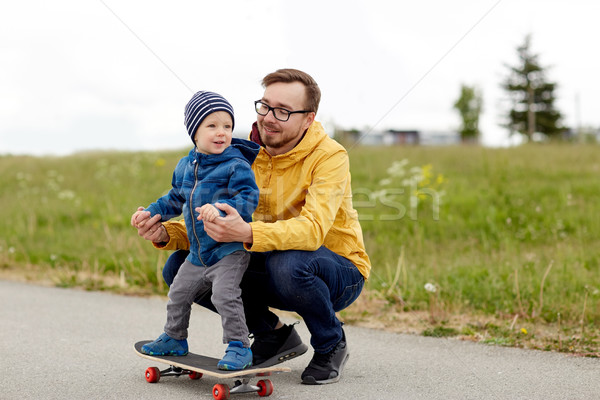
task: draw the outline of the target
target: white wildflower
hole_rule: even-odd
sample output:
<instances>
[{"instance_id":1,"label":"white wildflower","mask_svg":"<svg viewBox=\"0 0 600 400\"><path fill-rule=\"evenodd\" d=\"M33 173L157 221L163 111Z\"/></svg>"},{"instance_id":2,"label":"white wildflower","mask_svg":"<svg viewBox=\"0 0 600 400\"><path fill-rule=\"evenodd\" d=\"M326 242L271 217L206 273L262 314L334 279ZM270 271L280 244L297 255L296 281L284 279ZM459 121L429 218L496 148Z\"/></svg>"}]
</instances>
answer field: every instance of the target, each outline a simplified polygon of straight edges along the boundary
<instances>
[{"instance_id":1,"label":"white wildflower","mask_svg":"<svg viewBox=\"0 0 600 400\"><path fill-rule=\"evenodd\" d=\"M401 177L405 175L405 171L404 168L409 162L408 160L404 159L405 160L398 161L394 161L390 167L388 168L386 172L392 177Z\"/></svg>"},{"instance_id":2,"label":"white wildflower","mask_svg":"<svg viewBox=\"0 0 600 400\"><path fill-rule=\"evenodd\" d=\"M75 192L74 192L70 190L62 190L62 191L58 193L58 198L62 200L68 199L69 200L73 199L76 197Z\"/></svg>"},{"instance_id":3,"label":"white wildflower","mask_svg":"<svg viewBox=\"0 0 600 400\"><path fill-rule=\"evenodd\" d=\"M387 194L387 190L383 189L382 190L374 191L371 194L371 198L372 200L376 200L382 198L384 198Z\"/></svg>"},{"instance_id":4,"label":"white wildflower","mask_svg":"<svg viewBox=\"0 0 600 400\"><path fill-rule=\"evenodd\" d=\"M429 292L434 293L437 291L437 287L433 284L428 282L424 286L425 290Z\"/></svg>"}]
</instances>

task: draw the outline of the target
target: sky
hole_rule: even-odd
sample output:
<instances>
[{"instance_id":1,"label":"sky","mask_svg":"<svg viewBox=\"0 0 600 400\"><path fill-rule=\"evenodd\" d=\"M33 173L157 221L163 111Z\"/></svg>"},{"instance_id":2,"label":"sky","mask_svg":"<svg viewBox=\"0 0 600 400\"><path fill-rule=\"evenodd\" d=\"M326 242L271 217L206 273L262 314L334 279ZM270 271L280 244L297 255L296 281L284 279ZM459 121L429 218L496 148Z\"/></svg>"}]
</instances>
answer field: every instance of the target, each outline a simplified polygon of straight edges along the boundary
<instances>
[{"instance_id":1,"label":"sky","mask_svg":"<svg viewBox=\"0 0 600 400\"><path fill-rule=\"evenodd\" d=\"M238 0L220 1L176 0L168 2L149 0L22 0L0 4L0 154L64 155L82 151L179 149L192 145L183 125L183 108L194 92L207 89L222 94L232 103L236 115L235 136L246 137L256 117L252 103L264 94L260 82L265 75L279 68L297 68L309 73L319 84L323 95L317 117L331 133L334 128L373 131L389 129L414 129L424 131L450 131L458 129L461 120L453 105L460 95L461 84L479 87L484 102L480 125L484 145L503 146L514 142L501 125L508 108L506 94L499 86L508 74L508 66L517 64L517 49L531 33L531 48L546 71L547 80L558 83L556 104L568 127L600 126L600 54L595 43L600 36L600 2L585 0L429 0L415 1L373 0L315 1Z\"/></svg>"}]
</instances>

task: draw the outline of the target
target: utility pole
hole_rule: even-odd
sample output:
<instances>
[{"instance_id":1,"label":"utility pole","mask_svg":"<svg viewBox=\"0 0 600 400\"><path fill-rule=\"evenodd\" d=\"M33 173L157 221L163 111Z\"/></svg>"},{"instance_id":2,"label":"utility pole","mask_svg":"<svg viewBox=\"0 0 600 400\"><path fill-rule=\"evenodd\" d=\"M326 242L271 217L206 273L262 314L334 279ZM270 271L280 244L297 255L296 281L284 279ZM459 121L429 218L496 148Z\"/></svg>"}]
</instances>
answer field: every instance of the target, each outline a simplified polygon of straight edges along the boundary
<instances>
[{"instance_id":1,"label":"utility pole","mask_svg":"<svg viewBox=\"0 0 600 400\"><path fill-rule=\"evenodd\" d=\"M580 104L580 99L578 91L575 95L575 109L576 123L576 127L577 137L579 142L582 143L585 141L584 133L581 125Z\"/></svg>"},{"instance_id":2,"label":"utility pole","mask_svg":"<svg viewBox=\"0 0 600 400\"><path fill-rule=\"evenodd\" d=\"M532 140L535 129L535 123L534 100L534 91L530 81L527 90L528 103L527 112L528 123L527 130L527 135L530 141Z\"/></svg>"}]
</instances>

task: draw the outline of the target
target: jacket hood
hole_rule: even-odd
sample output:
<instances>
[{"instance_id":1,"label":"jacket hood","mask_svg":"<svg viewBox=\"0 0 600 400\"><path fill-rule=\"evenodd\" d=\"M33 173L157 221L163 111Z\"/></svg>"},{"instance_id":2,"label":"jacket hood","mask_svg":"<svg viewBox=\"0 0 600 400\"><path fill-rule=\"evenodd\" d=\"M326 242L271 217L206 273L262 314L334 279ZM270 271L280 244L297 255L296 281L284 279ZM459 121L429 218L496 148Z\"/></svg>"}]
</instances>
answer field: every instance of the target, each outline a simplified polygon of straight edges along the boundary
<instances>
[{"instance_id":1,"label":"jacket hood","mask_svg":"<svg viewBox=\"0 0 600 400\"><path fill-rule=\"evenodd\" d=\"M260 150L260 145L256 143L252 142L248 140L237 138L232 138L231 147L238 149L244 158L251 164L253 163L257 156Z\"/></svg>"},{"instance_id":2,"label":"jacket hood","mask_svg":"<svg viewBox=\"0 0 600 400\"><path fill-rule=\"evenodd\" d=\"M314 121L309 127L300 141L294 148L287 152L287 153L275 156L269 156L265 149L263 153L274 159L277 159L278 164L283 167L294 164L297 160L305 158L318 147L321 142L329 137L325 132L320 122ZM252 127L250 138L254 144L259 144L263 147L265 146L260 139L256 121Z\"/></svg>"},{"instance_id":3,"label":"jacket hood","mask_svg":"<svg viewBox=\"0 0 600 400\"><path fill-rule=\"evenodd\" d=\"M205 165L218 164L232 158L238 158L246 161L251 165L254 161L260 150L260 145L259 145L248 140L236 138L232 138L231 145L220 154L205 154L197 152L195 147L190 150L189 155L192 159L200 162Z\"/></svg>"}]
</instances>

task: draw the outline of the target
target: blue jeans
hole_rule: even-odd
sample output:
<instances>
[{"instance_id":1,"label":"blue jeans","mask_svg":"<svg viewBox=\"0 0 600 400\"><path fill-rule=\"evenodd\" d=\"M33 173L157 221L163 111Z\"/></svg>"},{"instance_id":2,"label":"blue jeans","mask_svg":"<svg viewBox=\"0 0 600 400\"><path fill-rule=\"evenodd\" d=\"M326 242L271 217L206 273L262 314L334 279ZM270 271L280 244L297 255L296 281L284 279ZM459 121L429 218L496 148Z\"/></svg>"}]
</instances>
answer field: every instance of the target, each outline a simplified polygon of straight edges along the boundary
<instances>
[{"instance_id":1,"label":"blue jeans","mask_svg":"<svg viewBox=\"0 0 600 400\"><path fill-rule=\"evenodd\" d=\"M302 317L311 334L311 344L317 353L326 353L333 349L342 337L341 324L334 313L349 306L361 293L364 283L364 279L354 264L326 248L322 247L315 251L290 250L261 253L251 253L250 263L241 283L242 295L248 328L251 333L261 333L273 330L280 319L268 307L295 312ZM164 281L170 286L188 252L180 250L172 254L167 261L163 270ZM201 298L197 298L195 302L216 312L215 308L210 301L210 293Z\"/></svg>"}]
</instances>

